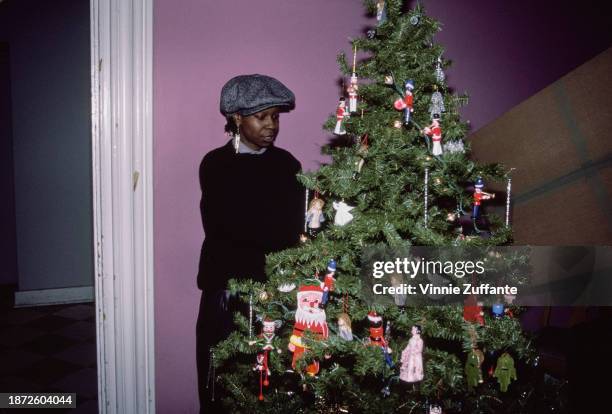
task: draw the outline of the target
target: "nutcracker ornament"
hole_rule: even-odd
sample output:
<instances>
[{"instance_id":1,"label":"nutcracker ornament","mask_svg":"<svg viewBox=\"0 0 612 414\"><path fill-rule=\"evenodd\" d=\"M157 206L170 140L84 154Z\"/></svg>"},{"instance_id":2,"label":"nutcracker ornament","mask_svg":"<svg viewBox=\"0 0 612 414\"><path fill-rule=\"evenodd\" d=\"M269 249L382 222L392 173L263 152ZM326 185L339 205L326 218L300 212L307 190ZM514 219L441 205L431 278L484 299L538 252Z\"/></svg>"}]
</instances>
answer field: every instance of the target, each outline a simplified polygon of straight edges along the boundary
<instances>
[{"instance_id":1,"label":"nutcracker ornament","mask_svg":"<svg viewBox=\"0 0 612 414\"><path fill-rule=\"evenodd\" d=\"M396 100L394 104L395 109L403 111L404 117L403 123L407 126L410 121L410 116L413 111L413 96L412 92L414 88L414 82L411 80L407 80L405 83L405 88L403 96Z\"/></svg>"},{"instance_id":2,"label":"nutcracker ornament","mask_svg":"<svg viewBox=\"0 0 612 414\"><path fill-rule=\"evenodd\" d=\"M349 84L347 88L347 93L349 97L349 113L357 113L358 89L358 78L356 74L356 45L354 48L353 60L352 73Z\"/></svg>"},{"instance_id":3,"label":"nutcracker ornament","mask_svg":"<svg viewBox=\"0 0 612 414\"><path fill-rule=\"evenodd\" d=\"M321 303L323 306L327 304L329 300L329 294L334 291L335 287L335 279L334 277L336 270L337 265L335 259L330 259L327 265L327 272L321 285L323 292Z\"/></svg>"},{"instance_id":4,"label":"nutcracker ornament","mask_svg":"<svg viewBox=\"0 0 612 414\"><path fill-rule=\"evenodd\" d=\"M349 118L349 114L346 108L346 104L345 100L342 96L339 100L338 108L336 112L336 123L334 131L334 134L339 135L345 135L346 133L344 126L345 118Z\"/></svg>"},{"instance_id":5,"label":"nutcracker ornament","mask_svg":"<svg viewBox=\"0 0 612 414\"><path fill-rule=\"evenodd\" d=\"M424 377L423 362L422 351L423 353L423 341L421 337L421 327L418 325L414 325L411 330L412 335L406 347L402 352L401 359L401 365L399 379L405 382L412 383L422 381Z\"/></svg>"},{"instance_id":6,"label":"nutcracker ornament","mask_svg":"<svg viewBox=\"0 0 612 414\"><path fill-rule=\"evenodd\" d=\"M475 186L475 190L473 196L473 207L471 216L474 228L477 233L481 232L478 228L476 222L480 216L480 210L481 202L484 200L494 199L496 194L489 193L482 191L484 186L484 182L482 178L478 176Z\"/></svg>"},{"instance_id":7,"label":"nutcracker ornament","mask_svg":"<svg viewBox=\"0 0 612 414\"><path fill-rule=\"evenodd\" d=\"M470 295L465 299L464 304L463 312L464 320L468 322L477 323L482 326L485 322L484 321L484 314L482 304L482 302L478 302L475 295Z\"/></svg>"},{"instance_id":8,"label":"nutcracker ornament","mask_svg":"<svg viewBox=\"0 0 612 414\"><path fill-rule=\"evenodd\" d=\"M334 224L339 226L343 226L349 223L353 219L353 215L349 212L356 207L346 204L343 200L339 202L333 202L333 207L336 211L334 220Z\"/></svg>"},{"instance_id":9,"label":"nutcracker ornament","mask_svg":"<svg viewBox=\"0 0 612 414\"><path fill-rule=\"evenodd\" d=\"M305 332L311 332L319 340L323 340L328 338L328 326L326 318L325 310L319 306L322 300L323 292L319 284L315 285L301 285L297 293L297 308L295 314L295 323L288 347L289 351L293 353L292 368L296 370L296 362L301 359L308 348L302 339ZM319 371L319 362L315 360L306 367L306 374L310 376L315 376Z\"/></svg>"},{"instance_id":10,"label":"nutcracker ornament","mask_svg":"<svg viewBox=\"0 0 612 414\"><path fill-rule=\"evenodd\" d=\"M512 380L517 380L517 376L513 358L506 352L504 352L497 361L497 365L494 372L493 376L497 379L500 386L500 390L503 392L506 392Z\"/></svg>"},{"instance_id":11,"label":"nutcracker ornament","mask_svg":"<svg viewBox=\"0 0 612 414\"><path fill-rule=\"evenodd\" d=\"M386 364L390 367L392 367L393 363L390 355L392 351L387 342L385 338L385 334L383 326L383 321L382 317L378 315L375 311L370 311L368 314L368 321L370 322L369 333L369 345L372 346L378 347L382 350Z\"/></svg>"},{"instance_id":12,"label":"nutcracker ornament","mask_svg":"<svg viewBox=\"0 0 612 414\"><path fill-rule=\"evenodd\" d=\"M423 129L422 132L426 135L431 137L433 142L432 151L432 155L438 156L443 154L441 143L442 139L442 130L440 124L440 117L438 114L434 114L431 125Z\"/></svg>"},{"instance_id":13,"label":"nutcracker ornament","mask_svg":"<svg viewBox=\"0 0 612 414\"><path fill-rule=\"evenodd\" d=\"M321 229L321 223L325 221L325 218L323 213L323 209L325 202L321 199L315 196L311 201L308 210L306 214L306 221L308 229L308 233L311 237L315 237Z\"/></svg>"},{"instance_id":14,"label":"nutcracker ornament","mask_svg":"<svg viewBox=\"0 0 612 414\"><path fill-rule=\"evenodd\" d=\"M483 383L482 369L482 365L485 358L483 352L477 348L473 348L470 352L466 361L465 368L466 379L467 383L468 391L472 392L479 383Z\"/></svg>"}]
</instances>

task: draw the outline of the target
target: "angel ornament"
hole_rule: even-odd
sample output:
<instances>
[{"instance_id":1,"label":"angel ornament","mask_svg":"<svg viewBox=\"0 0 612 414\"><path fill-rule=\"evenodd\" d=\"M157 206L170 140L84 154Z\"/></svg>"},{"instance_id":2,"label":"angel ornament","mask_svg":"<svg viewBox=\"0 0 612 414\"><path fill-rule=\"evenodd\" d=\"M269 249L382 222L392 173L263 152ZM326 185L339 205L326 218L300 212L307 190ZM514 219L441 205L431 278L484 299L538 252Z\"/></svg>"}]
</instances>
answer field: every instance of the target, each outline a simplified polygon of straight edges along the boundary
<instances>
[{"instance_id":1,"label":"angel ornament","mask_svg":"<svg viewBox=\"0 0 612 414\"><path fill-rule=\"evenodd\" d=\"M423 353L423 341L421 337L421 327L418 325L414 325L411 330L412 337L410 339L406 348L402 351L401 358L401 365L399 378L403 381L410 383L422 381L424 377L423 362L422 351Z\"/></svg>"},{"instance_id":2,"label":"angel ornament","mask_svg":"<svg viewBox=\"0 0 612 414\"><path fill-rule=\"evenodd\" d=\"M350 206L343 201L339 202L333 202L333 207L336 211L334 220L334 224L339 226L343 226L349 223L353 219L353 215L349 212L355 208L354 206Z\"/></svg>"}]
</instances>

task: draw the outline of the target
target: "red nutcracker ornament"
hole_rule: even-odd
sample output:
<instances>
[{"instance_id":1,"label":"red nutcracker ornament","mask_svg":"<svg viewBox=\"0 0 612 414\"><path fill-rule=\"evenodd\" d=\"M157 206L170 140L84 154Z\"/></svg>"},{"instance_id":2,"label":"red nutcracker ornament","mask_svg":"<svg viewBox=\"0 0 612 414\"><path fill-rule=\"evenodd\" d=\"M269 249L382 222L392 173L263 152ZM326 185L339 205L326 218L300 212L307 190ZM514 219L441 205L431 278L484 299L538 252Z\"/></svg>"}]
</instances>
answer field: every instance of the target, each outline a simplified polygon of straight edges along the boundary
<instances>
[{"instance_id":1,"label":"red nutcracker ornament","mask_svg":"<svg viewBox=\"0 0 612 414\"><path fill-rule=\"evenodd\" d=\"M325 311L319 306L322 299L323 291L318 283L317 285L301 285L297 293L297 307L295 315L295 323L292 335L289 342L288 349L293 353L292 366L295 370L297 361L303 356L308 347L304 344L302 340L304 332L310 332L314 334L317 339L322 340L327 339L329 334ZM319 371L319 362L315 361L307 366L306 373L311 376L315 376Z\"/></svg>"},{"instance_id":2,"label":"red nutcracker ornament","mask_svg":"<svg viewBox=\"0 0 612 414\"><path fill-rule=\"evenodd\" d=\"M432 138L433 145L432 148L432 155L437 156L442 155L443 152L441 143L442 139L442 130L440 124L440 114L434 114L431 125L423 129L421 132Z\"/></svg>"},{"instance_id":3,"label":"red nutcracker ornament","mask_svg":"<svg viewBox=\"0 0 612 414\"><path fill-rule=\"evenodd\" d=\"M344 120L349 117L349 113L346 109L345 97L340 97L338 107L336 113L336 119L337 119L334 131L334 134L339 135L345 135L346 133L344 126Z\"/></svg>"},{"instance_id":4,"label":"red nutcracker ornament","mask_svg":"<svg viewBox=\"0 0 612 414\"><path fill-rule=\"evenodd\" d=\"M463 312L464 320L468 322L474 322L484 326L484 314L481 302L478 302L475 295L470 295L465 299L464 304Z\"/></svg>"},{"instance_id":5,"label":"red nutcracker ornament","mask_svg":"<svg viewBox=\"0 0 612 414\"><path fill-rule=\"evenodd\" d=\"M384 357L386 362L389 367L393 366L393 363L390 354L392 351L387 342L384 335L383 321L382 317L378 315L375 311L370 311L368 314L368 319L370 323L369 334L370 336L369 341L369 345L379 347L383 352Z\"/></svg>"},{"instance_id":6,"label":"red nutcracker ornament","mask_svg":"<svg viewBox=\"0 0 612 414\"><path fill-rule=\"evenodd\" d=\"M405 83L405 90L403 96L395 101L394 104L395 109L403 111L404 117L403 125L408 125L410 121L410 116L413 111L413 96L412 92L414 88L414 84L413 80L407 80Z\"/></svg>"},{"instance_id":7,"label":"red nutcracker ornament","mask_svg":"<svg viewBox=\"0 0 612 414\"><path fill-rule=\"evenodd\" d=\"M334 277L336 270L337 265L335 259L330 259L327 265L327 272L322 283L321 282L321 287L323 291L323 297L322 295L321 305L326 305L329 300L329 294L335 290L335 279Z\"/></svg>"}]
</instances>

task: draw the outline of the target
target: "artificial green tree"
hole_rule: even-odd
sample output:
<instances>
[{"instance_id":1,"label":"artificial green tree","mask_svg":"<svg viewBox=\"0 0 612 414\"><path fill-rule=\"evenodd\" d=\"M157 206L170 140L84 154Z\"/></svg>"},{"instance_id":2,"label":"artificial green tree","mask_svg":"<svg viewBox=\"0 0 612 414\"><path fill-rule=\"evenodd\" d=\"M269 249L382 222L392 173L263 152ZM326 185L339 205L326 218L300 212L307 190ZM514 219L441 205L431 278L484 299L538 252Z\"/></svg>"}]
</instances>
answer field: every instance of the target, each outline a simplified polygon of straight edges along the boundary
<instances>
[{"instance_id":1,"label":"artificial green tree","mask_svg":"<svg viewBox=\"0 0 612 414\"><path fill-rule=\"evenodd\" d=\"M217 387L222 387L224 402L230 412L297 412L426 412L434 400L447 412L520 412L526 410L525 400L530 388L519 384L502 393L497 383L484 372L485 383L468 387L464 366L475 344L490 355L503 350L511 353L519 365L528 362L533 353L516 317L494 319L485 312L485 325L464 321L462 306L383 306L374 303L363 294L363 251L372 245L400 249L406 246L486 246L505 245L511 243L511 231L500 218L488 215L487 231L477 228L464 235L457 219L470 208L472 194L465 186L481 177L489 181L503 182L508 174L501 165L480 165L469 159L469 146L464 140L470 126L460 118L459 107L467 103L467 97L453 94L441 74L450 64L443 56L444 49L433 40L441 24L427 16L421 5L406 11L401 0L387 0L384 11L387 18L365 35L352 41L352 46L364 56L354 67L359 79L359 108L344 124L347 133L324 147L323 152L331 156L332 162L314 172L301 174L299 178L312 196L316 192L326 203L324 211L328 221L323 231L298 246L266 257L268 280L265 284L237 279L230 283L231 290L251 306L253 315L236 314L236 331L214 349ZM305 361L293 369L287 347L292 331L297 294L287 289L311 281L317 272L324 272L330 258L337 260L337 280L326 310L330 332L327 338L317 341L305 334L304 341L309 342L307 361L318 360L321 368L316 376L304 375ZM425 344L423 381L409 386L397 380L400 353L410 338L411 326L420 324ZM253 369L263 344L256 318L282 321L268 351L269 383L263 392L263 402L259 398L259 372ZM431 123L431 97L435 91L443 96L444 110L441 117L443 141L465 149L432 155L432 142L425 137L422 129ZM369 336L367 315L374 309L390 326L387 336L394 366L386 363L379 349L365 344ZM407 79L413 80L414 110L407 125L397 125L404 118L393 106ZM332 202L341 200L352 206L354 219L345 226L334 226ZM337 318L342 312L350 315L355 340L346 342L337 335ZM338 61L344 77L353 75L352 60L340 53ZM376 1L365 1L368 12L376 14ZM336 122L335 115L324 125L331 132Z\"/></svg>"}]
</instances>

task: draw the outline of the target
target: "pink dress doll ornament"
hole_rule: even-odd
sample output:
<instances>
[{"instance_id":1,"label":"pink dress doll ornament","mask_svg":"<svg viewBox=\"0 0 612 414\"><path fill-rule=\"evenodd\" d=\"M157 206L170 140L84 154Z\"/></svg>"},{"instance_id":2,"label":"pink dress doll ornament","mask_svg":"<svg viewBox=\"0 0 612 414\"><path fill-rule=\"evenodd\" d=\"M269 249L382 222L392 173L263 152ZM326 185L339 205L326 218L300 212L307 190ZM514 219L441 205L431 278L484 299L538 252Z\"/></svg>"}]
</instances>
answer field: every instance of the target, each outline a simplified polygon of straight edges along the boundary
<instances>
[{"instance_id":1,"label":"pink dress doll ornament","mask_svg":"<svg viewBox=\"0 0 612 414\"><path fill-rule=\"evenodd\" d=\"M414 325L411 330L412 337L410 339L406 348L402 351L401 358L401 365L399 378L403 381L410 383L422 381L424 377L422 351L423 353L423 341L421 337L421 327L418 325Z\"/></svg>"}]
</instances>

